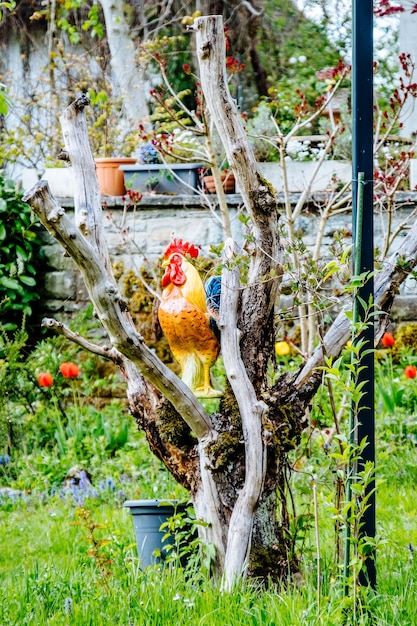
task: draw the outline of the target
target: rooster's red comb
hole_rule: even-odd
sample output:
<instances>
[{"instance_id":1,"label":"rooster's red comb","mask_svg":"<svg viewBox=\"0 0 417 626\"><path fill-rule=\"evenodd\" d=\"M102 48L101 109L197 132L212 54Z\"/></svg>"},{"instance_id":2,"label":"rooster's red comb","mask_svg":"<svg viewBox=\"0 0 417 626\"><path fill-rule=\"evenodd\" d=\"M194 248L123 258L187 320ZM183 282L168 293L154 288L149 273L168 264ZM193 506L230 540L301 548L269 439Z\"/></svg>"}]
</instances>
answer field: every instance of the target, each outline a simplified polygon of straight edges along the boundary
<instances>
[{"instance_id":1,"label":"rooster's red comb","mask_svg":"<svg viewBox=\"0 0 417 626\"><path fill-rule=\"evenodd\" d=\"M176 252L183 255L189 254L193 258L197 258L199 253L199 249L194 245L180 239L173 238L173 239L165 251L164 256L165 259L168 259L172 254Z\"/></svg>"}]
</instances>

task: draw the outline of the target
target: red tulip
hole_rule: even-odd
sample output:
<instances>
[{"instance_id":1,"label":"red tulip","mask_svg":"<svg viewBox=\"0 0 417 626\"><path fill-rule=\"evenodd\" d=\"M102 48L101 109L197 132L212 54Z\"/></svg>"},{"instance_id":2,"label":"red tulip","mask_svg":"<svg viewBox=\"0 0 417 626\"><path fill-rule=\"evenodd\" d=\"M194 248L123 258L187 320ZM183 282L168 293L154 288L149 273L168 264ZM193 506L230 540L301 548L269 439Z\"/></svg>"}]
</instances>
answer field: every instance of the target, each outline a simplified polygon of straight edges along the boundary
<instances>
[{"instance_id":1,"label":"red tulip","mask_svg":"<svg viewBox=\"0 0 417 626\"><path fill-rule=\"evenodd\" d=\"M62 375L66 378L74 378L78 377L80 371L78 366L74 363L70 362L63 362L59 367L59 369Z\"/></svg>"},{"instance_id":2,"label":"red tulip","mask_svg":"<svg viewBox=\"0 0 417 626\"><path fill-rule=\"evenodd\" d=\"M43 387L48 387L52 385L53 383L53 379L52 375L48 372L44 372L42 373L41 373L37 376L38 384Z\"/></svg>"},{"instance_id":3,"label":"red tulip","mask_svg":"<svg viewBox=\"0 0 417 626\"><path fill-rule=\"evenodd\" d=\"M412 379L416 378L417 374L417 367L414 365L409 365L405 367L404 372L405 376L408 378Z\"/></svg>"},{"instance_id":4,"label":"red tulip","mask_svg":"<svg viewBox=\"0 0 417 626\"><path fill-rule=\"evenodd\" d=\"M385 332L381 339L381 344L385 347L390 347L394 346L395 342L395 339L391 332Z\"/></svg>"}]
</instances>

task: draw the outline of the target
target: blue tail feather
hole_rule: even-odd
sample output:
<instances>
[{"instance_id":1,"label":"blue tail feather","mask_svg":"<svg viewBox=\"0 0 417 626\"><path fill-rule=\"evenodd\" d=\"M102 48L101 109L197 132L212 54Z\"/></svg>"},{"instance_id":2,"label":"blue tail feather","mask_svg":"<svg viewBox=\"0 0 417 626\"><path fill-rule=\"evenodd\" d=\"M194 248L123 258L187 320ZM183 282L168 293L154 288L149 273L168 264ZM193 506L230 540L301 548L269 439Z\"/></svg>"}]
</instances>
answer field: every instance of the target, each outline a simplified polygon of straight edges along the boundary
<instances>
[{"instance_id":1,"label":"blue tail feather","mask_svg":"<svg viewBox=\"0 0 417 626\"><path fill-rule=\"evenodd\" d=\"M207 306L209 310L213 312L218 314L220 308L221 290L221 276L211 276L206 282L204 286L206 295Z\"/></svg>"},{"instance_id":2,"label":"blue tail feather","mask_svg":"<svg viewBox=\"0 0 417 626\"><path fill-rule=\"evenodd\" d=\"M210 327L220 343L220 332L216 320L220 309L221 291L221 276L211 276L204 285L206 296L207 307L212 316L210 316Z\"/></svg>"}]
</instances>

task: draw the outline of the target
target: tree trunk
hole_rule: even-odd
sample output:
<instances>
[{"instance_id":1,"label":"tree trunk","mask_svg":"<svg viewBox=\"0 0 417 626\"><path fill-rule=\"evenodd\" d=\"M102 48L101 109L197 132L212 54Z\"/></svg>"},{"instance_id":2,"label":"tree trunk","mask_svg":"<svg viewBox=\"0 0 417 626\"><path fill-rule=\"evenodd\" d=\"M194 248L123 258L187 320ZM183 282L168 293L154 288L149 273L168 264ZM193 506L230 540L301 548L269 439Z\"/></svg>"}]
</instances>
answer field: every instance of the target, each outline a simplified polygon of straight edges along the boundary
<instances>
[{"instance_id":1,"label":"tree trunk","mask_svg":"<svg viewBox=\"0 0 417 626\"><path fill-rule=\"evenodd\" d=\"M146 95L144 72L138 65L137 56L137 45L130 35L130 30L126 14L124 10L124 0L100 0L103 10L106 26L106 33L111 56L111 65L115 81L123 98L123 108L128 125L132 128L138 127L140 122L146 129L149 125L149 108Z\"/></svg>"},{"instance_id":2,"label":"tree trunk","mask_svg":"<svg viewBox=\"0 0 417 626\"><path fill-rule=\"evenodd\" d=\"M223 588L230 589L236 579L248 573L277 579L297 570L297 559L288 535L288 516L286 506L287 452L297 441L304 427L305 411L321 382L321 373L316 370L323 362L324 354L337 356L350 336L350 321L342 311L324 338L323 344L298 372L284 374L272 387L268 385L267 368L274 355L273 311L281 280L281 248L278 233L278 211L272 187L259 173L241 123L238 111L228 91L225 77L223 24L219 16L196 19L195 25L202 89L213 120L224 143L228 158L237 179L251 227L244 252L230 239L225 242L219 323L222 339L222 349L228 383L217 414L209 415L186 385L162 363L146 345L134 326L116 286L106 248L98 186L88 139L84 111L88 101L84 96L67 108L61 119L67 151L76 177L75 225L51 195L46 182L39 182L25 197L48 231L58 240L80 269L98 316L109 337L110 347L92 346L51 321L46 322L85 347L103 354L119 365L126 375L131 412L146 435L151 449L165 464L174 477L190 491L197 517L208 524L200 529L203 540L213 544L216 551L215 572L223 577ZM417 264L417 225L414 225L375 280L377 308L388 313L397 288ZM244 283L241 274L242 263L248 267ZM388 318L382 316L379 334ZM281 516L277 520L277 503Z\"/></svg>"}]
</instances>

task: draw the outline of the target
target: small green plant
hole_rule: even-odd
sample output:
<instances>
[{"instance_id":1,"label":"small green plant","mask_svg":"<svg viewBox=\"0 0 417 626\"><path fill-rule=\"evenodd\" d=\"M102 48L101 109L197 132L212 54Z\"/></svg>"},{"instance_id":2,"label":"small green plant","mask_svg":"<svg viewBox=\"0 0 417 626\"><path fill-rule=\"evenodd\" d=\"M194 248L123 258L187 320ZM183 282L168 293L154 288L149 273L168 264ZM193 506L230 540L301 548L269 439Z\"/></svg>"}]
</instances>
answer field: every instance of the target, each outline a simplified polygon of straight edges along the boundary
<instances>
[{"instance_id":1,"label":"small green plant","mask_svg":"<svg viewBox=\"0 0 417 626\"><path fill-rule=\"evenodd\" d=\"M196 581L199 576L208 578L211 572L212 566L216 556L214 546L203 542L199 537L198 532L199 527L206 525L200 520L196 519L194 511L190 504L185 508L177 505L175 513L161 525L161 531L165 531L163 537L163 542L165 542L163 549L166 553L164 559L164 563L183 567Z\"/></svg>"},{"instance_id":2,"label":"small green plant","mask_svg":"<svg viewBox=\"0 0 417 626\"><path fill-rule=\"evenodd\" d=\"M3 9L6 9L10 11L15 8L16 3L13 1L15 0L7 1L5 0L0 2L0 21L2 20L3 14Z\"/></svg>"},{"instance_id":3,"label":"small green plant","mask_svg":"<svg viewBox=\"0 0 417 626\"><path fill-rule=\"evenodd\" d=\"M106 524L101 524L94 521L90 510L80 507L77 511L78 521L73 522L74 525L78 525L83 528L85 533L83 537L87 542L89 546L88 556L92 558L96 564L100 575L100 582L107 588L109 578L112 574L111 568L112 560L109 556L108 552L106 548L111 543L110 539L99 536L104 528L106 528Z\"/></svg>"}]
</instances>

